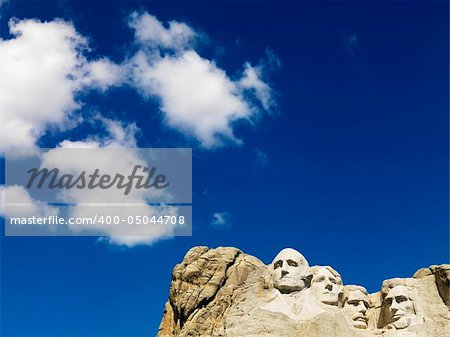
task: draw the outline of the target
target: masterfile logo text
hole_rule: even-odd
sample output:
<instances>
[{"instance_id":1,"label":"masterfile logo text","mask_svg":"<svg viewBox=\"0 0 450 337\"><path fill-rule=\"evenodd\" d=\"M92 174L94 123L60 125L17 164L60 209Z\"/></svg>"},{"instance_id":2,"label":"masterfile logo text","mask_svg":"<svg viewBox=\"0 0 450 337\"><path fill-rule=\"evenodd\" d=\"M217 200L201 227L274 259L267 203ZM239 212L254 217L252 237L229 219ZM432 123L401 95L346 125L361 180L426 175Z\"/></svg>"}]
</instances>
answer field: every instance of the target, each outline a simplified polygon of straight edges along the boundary
<instances>
[{"instance_id":1,"label":"masterfile logo text","mask_svg":"<svg viewBox=\"0 0 450 337\"><path fill-rule=\"evenodd\" d=\"M191 235L190 229L192 212L192 154L190 148L57 148L53 149L42 149L33 155L21 156L14 154L6 154L5 214L7 218L6 235L110 235L113 228L114 235L143 236L171 227L170 235Z\"/></svg>"}]
</instances>

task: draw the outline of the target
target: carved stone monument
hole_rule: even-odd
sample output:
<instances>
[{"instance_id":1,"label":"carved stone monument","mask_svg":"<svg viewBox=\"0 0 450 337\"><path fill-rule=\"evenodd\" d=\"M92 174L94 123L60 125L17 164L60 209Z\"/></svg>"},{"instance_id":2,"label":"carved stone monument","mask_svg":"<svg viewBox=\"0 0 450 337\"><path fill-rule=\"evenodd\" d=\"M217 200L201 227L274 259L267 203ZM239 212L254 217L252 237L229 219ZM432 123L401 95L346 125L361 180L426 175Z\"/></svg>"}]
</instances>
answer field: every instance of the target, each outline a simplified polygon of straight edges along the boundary
<instances>
[{"instance_id":1,"label":"carved stone monument","mask_svg":"<svg viewBox=\"0 0 450 337\"><path fill-rule=\"evenodd\" d=\"M359 329L368 329L368 311L370 307L370 299L369 295L367 291L364 287L352 285L348 285L343 287L343 309L344 313L351 324L355 327Z\"/></svg>"},{"instance_id":2,"label":"carved stone monument","mask_svg":"<svg viewBox=\"0 0 450 337\"><path fill-rule=\"evenodd\" d=\"M310 268L309 272L310 286L311 291L318 301L328 305L338 306L339 305L343 290L343 285L341 276L330 266L315 266Z\"/></svg>"},{"instance_id":3,"label":"carved stone monument","mask_svg":"<svg viewBox=\"0 0 450 337\"><path fill-rule=\"evenodd\" d=\"M246 254L235 248L221 248L194 247L186 255L183 261L174 268L169 296L157 337L189 336L254 337L261 336L306 337L450 337L449 278L450 265L433 266L419 270L412 278L395 278L384 281L379 292L369 294L364 287L353 285L344 285L340 274L329 266L310 266L300 251L290 248L281 250L270 265L266 265L255 257Z\"/></svg>"},{"instance_id":4,"label":"carved stone monument","mask_svg":"<svg viewBox=\"0 0 450 337\"><path fill-rule=\"evenodd\" d=\"M417 307L416 298L413 288L401 285L397 285L390 289L386 295L383 302L386 320L384 325L388 328L403 329L415 324L419 324L423 323L423 319L419 315Z\"/></svg>"},{"instance_id":5,"label":"carved stone monument","mask_svg":"<svg viewBox=\"0 0 450 337\"><path fill-rule=\"evenodd\" d=\"M281 251L278 254L274 259L270 267L271 267L273 275L273 282L274 288L278 289L282 293L291 293L295 291L300 291L305 288L304 278L309 266L307 261L301 253L291 248L286 248Z\"/></svg>"}]
</instances>

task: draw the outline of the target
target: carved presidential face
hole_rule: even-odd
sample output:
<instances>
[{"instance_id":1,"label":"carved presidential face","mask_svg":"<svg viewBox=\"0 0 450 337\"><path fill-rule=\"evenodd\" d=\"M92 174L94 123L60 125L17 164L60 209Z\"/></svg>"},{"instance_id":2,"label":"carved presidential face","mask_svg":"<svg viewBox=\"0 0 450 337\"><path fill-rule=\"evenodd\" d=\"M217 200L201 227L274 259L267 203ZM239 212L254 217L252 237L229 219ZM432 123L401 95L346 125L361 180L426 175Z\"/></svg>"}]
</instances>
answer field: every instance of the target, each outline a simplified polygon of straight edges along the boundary
<instances>
[{"instance_id":1,"label":"carved presidential face","mask_svg":"<svg viewBox=\"0 0 450 337\"><path fill-rule=\"evenodd\" d=\"M342 281L341 277L325 267L319 267L313 274L311 281L311 290L319 302L331 305L338 305L339 299L339 294L343 291Z\"/></svg>"},{"instance_id":2,"label":"carved presidential face","mask_svg":"<svg viewBox=\"0 0 450 337\"><path fill-rule=\"evenodd\" d=\"M414 303L407 288L404 286L397 286L389 290L386 296L385 301L388 311L388 323L393 325L396 329L402 329L408 327L410 324L410 320L415 317L416 313Z\"/></svg>"},{"instance_id":3,"label":"carved presidential face","mask_svg":"<svg viewBox=\"0 0 450 337\"><path fill-rule=\"evenodd\" d=\"M301 253L291 248L285 248L275 258L272 263L274 287L282 293L288 293L301 290L306 286L303 278L308 268L308 263Z\"/></svg>"},{"instance_id":4,"label":"carved presidential face","mask_svg":"<svg viewBox=\"0 0 450 337\"><path fill-rule=\"evenodd\" d=\"M361 329L366 329L368 326L368 322L367 311L369 307L370 300L368 294L359 288L354 288L356 289L351 289L345 294L343 310L346 315L353 325L355 327Z\"/></svg>"}]
</instances>

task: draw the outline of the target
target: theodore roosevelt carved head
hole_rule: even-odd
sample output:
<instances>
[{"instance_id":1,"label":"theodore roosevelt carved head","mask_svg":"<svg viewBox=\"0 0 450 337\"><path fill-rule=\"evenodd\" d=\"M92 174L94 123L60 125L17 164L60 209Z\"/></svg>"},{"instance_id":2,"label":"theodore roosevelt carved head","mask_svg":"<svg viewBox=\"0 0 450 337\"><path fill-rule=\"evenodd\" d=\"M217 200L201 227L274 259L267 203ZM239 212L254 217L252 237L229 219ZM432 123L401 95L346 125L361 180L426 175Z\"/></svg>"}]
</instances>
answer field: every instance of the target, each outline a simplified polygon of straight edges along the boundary
<instances>
[{"instance_id":1,"label":"theodore roosevelt carved head","mask_svg":"<svg viewBox=\"0 0 450 337\"><path fill-rule=\"evenodd\" d=\"M343 309L344 313L353 326L360 329L366 329L368 326L368 321L367 312L370 306L370 299L367 291L364 287L352 285L348 285L343 287Z\"/></svg>"}]
</instances>

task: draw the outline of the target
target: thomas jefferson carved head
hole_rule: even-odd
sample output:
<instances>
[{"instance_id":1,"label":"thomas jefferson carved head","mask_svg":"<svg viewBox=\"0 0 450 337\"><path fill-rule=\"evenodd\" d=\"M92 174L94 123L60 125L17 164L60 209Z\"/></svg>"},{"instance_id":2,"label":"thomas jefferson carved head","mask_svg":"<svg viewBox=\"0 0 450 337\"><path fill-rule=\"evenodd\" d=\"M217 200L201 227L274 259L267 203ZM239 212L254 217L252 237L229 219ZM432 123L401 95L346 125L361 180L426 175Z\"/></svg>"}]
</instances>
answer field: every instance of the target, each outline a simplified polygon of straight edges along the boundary
<instances>
[{"instance_id":1,"label":"thomas jefferson carved head","mask_svg":"<svg viewBox=\"0 0 450 337\"><path fill-rule=\"evenodd\" d=\"M361 329L366 329L368 326L368 321L367 312L370 305L370 299L366 289L360 286L350 285L344 286L343 293L343 310L345 314L354 327Z\"/></svg>"},{"instance_id":2,"label":"thomas jefferson carved head","mask_svg":"<svg viewBox=\"0 0 450 337\"><path fill-rule=\"evenodd\" d=\"M315 266L310 268L308 275L308 279L310 280L310 286L312 294L316 297L317 300L325 304L330 305L338 306L340 297L342 294L343 288L341 275L335 271L332 267L328 266Z\"/></svg>"},{"instance_id":3,"label":"thomas jefferson carved head","mask_svg":"<svg viewBox=\"0 0 450 337\"><path fill-rule=\"evenodd\" d=\"M305 288L304 277L308 269L308 263L302 254L296 250L289 248L285 248L279 252L277 256L274 259L271 265L273 272L274 287L282 293L290 293L295 291L299 291Z\"/></svg>"}]
</instances>

